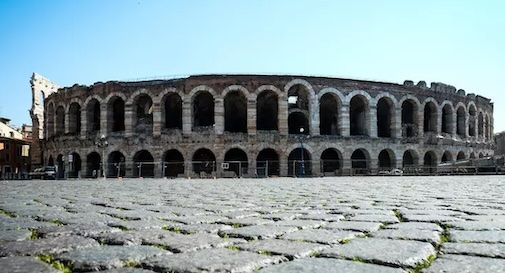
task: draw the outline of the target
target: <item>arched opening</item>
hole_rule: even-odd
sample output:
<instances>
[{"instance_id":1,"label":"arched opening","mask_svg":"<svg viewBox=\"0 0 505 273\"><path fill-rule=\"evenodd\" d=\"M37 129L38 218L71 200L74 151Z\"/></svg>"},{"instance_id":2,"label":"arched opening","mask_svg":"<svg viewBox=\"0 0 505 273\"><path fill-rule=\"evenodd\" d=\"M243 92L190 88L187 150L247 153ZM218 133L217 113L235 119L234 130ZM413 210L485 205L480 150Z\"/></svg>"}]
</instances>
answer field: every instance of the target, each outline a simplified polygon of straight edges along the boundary
<instances>
[{"instance_id":1,"label":"arched opening","mask_svg":"<svg viewBox=\"0 0 505 273\"><path fill-rule=\"evenodd\" d=\"M79 154L75 152L74 152L70 154L69 161L69 168L68 177L72 178L76 178L80 176L81 166L81 159Z\"/></svg>"},{"instance_id":2,"label":"arched opening","mask_svg":"<svg viewBox=\"0 0 505 273\"><path fill-rule=\"evenodd\" d=\"M49 156L48 162L48 166L54 166L54 160L52 156Z\"/></svg>"},{"instance_id":3,"label":"arched opening","mask_svg":"<svg viewBox=\"0 0 505 273\"><path fill-rule=\"evenodd\" d=\"M403 155L402 160L402 167L405 169L403 170L412 168L417 167L418 163L418 157L416 152L412 150L406 150Z\"/></svg>"},{"instance_id":4,"label":"arched opening","mask_svg":"<svg viewBox=\"0 0 505 273\"><path fill-rule=\"evenodd\" d=\"M445 151L442 156L441 161L441 163L449 163L453 161L452 159L452 155L449 151Z\"/></svg>"},{"instance_id":5,"label":"arched opening","mask_svg":"<svg viewBox=\"0 0 505 273\"><path fill-rule=\"evenodd\" d=\"M429 151L425 153L424 158L424 163L423 163L425 170L425 172L429 173L433 173L436 171L437 163L437 158L436 154L432 151Z\"/></svg>"},{"instance_id":6,"label":"arched opening","mask_svg":"<svg viewBox=\"0 0 505 273\"><path fill-rule=\"evenodd\" d=\"M451 106L448 104L446 104L442 109L442 133L451 134L452 134L453 115L453 111Z\"/></svg>"},{"instance_id":7,"label":"arched opening","mask_svg":"<svg viewBox=\"0 0 505 273\"><path fill-rule=\"evenodd\" d=\"M216 171L216 160L215 156L213 152L205 148L202 148L197 150L194 154L192 158L193 164L193 172L194 172L201 175L202 173L211 174L211 173Z\"/></svg>"},{"instance_id":8,"label":"arched opening","mask_svg":"<svg viewBox=\"0 0 505 273\"><path fill-rule=\"evenodd\" d=\"M412 100L405 100L402 104L402 117L401 121L402 127L402 136L405 137L413 137L417 136L417 113L418 109L417 108L417 104Z\"/></svg>"},{"instance_id":9,"label":"arched opening","mask_svg":"<svg viewBox=\"0 0 505 273\"><path fill-rule=\"evenodd\" d=\"M321 155L321 165L323 173L334 173L342 168L342 157L340 153L337 149L331 148L327 148L329 149L324 150Z\"/></svg>"},{"instance_id":10,"label":"arched opening","mask_svg":"<svg viewBox=\"0 0 505 273\"><path fill-rule=\"evenodd\" d=\"M369 166L368 153L366 150L362 149L357 149L352 153L351 158L351 165L354 174L367 174L369 171Z\"/></svg>"},{"instance_id":11,"label":"arched opening","mask_svg":"<svg viewBox=\"0 0 505 273\"><path fill-rule=\"evenodd\" d=\"M108 128L109 126L109 132L123 132L125 129L125 103L122 98L116 96L112 98L111 98L108 103L108 107L107 118L109 121Z\"/></svg>"},{"instance_id":12,"label":"arched opening","mask_svg":"<svg viewBox=\"0 0 505 273\"><path fill-rule=\"evenodd\" d=\"M385 149L381 151L378 156L378 165L379 169L386 170L390 170L395 167L395 156L393 151L389 149Z\"/></svg>"},{"instance_id":13,"label":"arched opening","mask_svg":"<svg viewBox=\"0 0 505 273\"><path fill-rule=\"evenodd\" d=\"M465 160L466 158L466 156L464 152L462 151L460 151L457 155L457 161Z\"/></svg>"},{"instance_id":14,"label":"arched opening","mask_svg":"<svg viewBox=\"0 0 505 273\"><path fill-rule=\"evenodd\" d=\"M73 135L79 135L81 131L81 106L77 103L75 102L70 104L69 111L69 125L68 123L69 129L69 133Z\"/></svg>"},{"instance_id":15,"label":"arched opening","mask_svg":"<svg viewBox=\"0 0 505 273\"><path fill-rule=\"evenodd\" d=\"M54 124L55 112L53 104L49 104L48 108L47 106L46 117L46 137L49 138L53 136L54 136Z\"/></svg>"},{"instance_id":16,"label":"arched opening","mask_svg":"<svg viewBox=\"0 0 505 273\"><path fill-rule=\"evenodd\" d=\"M479 137L483 137L484 135L484 118L482 113L479 113L478 118L478 133Z\"/></svg>"},{"instance_id":17,"label":"arched opening","mask_svg":"<svg viewBox=\"0 0 505 273\"><path fill-rule=\"evenodd\" d=\"M152 134L153 130L153 104L152 100L150 96L146 94L142 94L137 97L134 104L135 113L134 116L134 124L135 132L139 133Z\"/></svg>"},{"instance_id":18,"label":"arched opening","mask_svg":"<svg viewBox=\"0 0 505 273\"><path fill-rule=\"evenodd\" d=\"M64 156L61 154L60 153L57 157L57 178L59 179L64 178L65 173L65 169Z\"/></svg>"},{"instance_id":19,"label":"arched opening","mask_svg":"<svg viewBox=\"0 0 505 273\"><path fill-rule=\"evenodd\" d=\"M234 172L237 177L241 177L243 175L248 173L248 158L246 153L242 150L238 148L232 148L225 153L224 159L225 163L228 163L228 169L225 171L230 171Z\"/></svg>"},{"instance_id":20,"label":"arched opening","mask_svg":"<svg viewBox=\"0 0 505 273\"><path fill-rule=\"evenodd\" d=\"M257 174L260 176L266 176L264 177L273 176L280 176L280 171L279 156L276 151L270 148L267 148L260 151L258 155L256 160L257 170Z\"/></svg>"},{"instance_id":21,"label":"arched opening","mask_svg":"<svg viewBox=\"0 0 505 273\"><path fill-rule=\"evenodd\" d=\"M392 137L393 133L393 127L392 125L394 121L395 107L393 102L390 98L384 97L378 100L377 107L377 129L378 137L386 137L384 138Z\"/></svg>"},{"instance_id":22,"label":"arched opening","mask_svg":"<svg viewBox=\"0 0 505 273\"><path fill-rule=\"evenodd\" d=\"M491 140L493 137L493 133L491 129L491 120L489 115L486 115L485 120L485 130L486 138L487 140Z\"/></svg>"},{"instance_id":23,"label":"arched opening","mask_svg":"<svg viewBox=\"0 0 505 273\"><path fill-rule=\"evenodd\" d=\"M64 135L65 131L65 111L63 106L59 106L56 110L56 134L57 136Z\"/></svg>"},{"instance_id":24,"label":"arched opening","mask_svg":"<svg viewBox=\"0 0 505 273\"><path fill-rule=\"evenodd\" d=\"M288 176L295 176L300 177L309 176L312 174L311 157L310 153L304 148L296 148L289 154L288 159Z\"/></svg>"},{"instance_id":25,"label":"arched opening","mask_svg":"<svg viewBox=\"0 0 505 273\"><path fill-rule=\"evenodd\" d=\"M167 177L177 177L181 174L184 174L184 160L183 156L179 151L175 149L171 149L171 150L166 151L163 157L164 165L164 176Z\"/></svg>"},{"instance_id":26,"label":"arched opening","mask_svg":"<svg viewBox=\"0 0 505 273\"><path fill-rule=\"evenodd\" d=\"M89 177L96 178L100 176L102 174L100 173L101 167L101 156L96 152L91 152L91 153L87 155L86 161L87 173L86 175Z\"/></svg>"},{"instance_id":27,"label":"arched opening","mask_svg":"<svg viewBox=\"0 0 505 273\"><path fill-rule=\"evenodd\" d=\"M289 134L303 134L308 135L309 133L309 122L306 115L302 112L293 112L289 114L288 121Z\"/></svg>"},{"instance_id":28,"label":"arched opening","mask_svg":"<svg viewBox=\"0 0 505 273\"><path fill-rule=\"evenodd\" d=\"M108 157L107 165L107 176L110 177L124 177L126 172L125 157L122 153L118 151L113 151L115 152L110 153Z\"/></svg>"},{"instance_id":29,"label":"arched opening","mask_svg":"<svg viewBox=\"0 0 505 273\"><path fill-rule=\"evenodd\" d=\"M473 151L470 155L470 159L476 159L476 156L474 152Z\"/></svg>"},{"instance_id":30,"label":"arched opening","mask_svg":"<svg viewBox=\"0 0 505 273\"><path fill-rule=\"evenodd\" d=\"M163 104L164 116L163 114L164 120L164 128L169 129L178 129L182 130L182 99L178 94L174 93L169 93L165 98Z\"/></svg>"},{"instance_id":31,"label":"arched opening","mask_svg":"<svg viewBox=\"0 0 505 273\"><path fill-rule=\"evenodd\" d=\"M150 152L146 150L143 150L136 152L133 158L134 166L134 176L137 177L154 177L154 159Z\"/></svg>"},{"instance_id":32,"label":"arched opening","mask_svg":"<svg viewBox=\"0 0 505 273\"><path fill-rule=\"evenodd\" d=\"M476 136L476 110L473 104L469 108L468 127L469 136L473 137Z\"/></svg>"},{"instance_id":33,"label":"arched opening","mask_svg":"<svg viewBox=\"0 0 505 273\"><path fill-rule=\"evenodd\" d=\"M465 122L466 116L465 110L461 105L457 110L457 135L458 135L463 138L466 137L466 120Z\"/></svg>"},{"instance_id":34,"label":"arched opening","mask_svg":"<svg viewBox=\"0 0 505 273\"><path fill-rule=\"evenodd\" d=\"M88 102L86 111L87 113L87 132L90 133L96 133L100 131L100 104L97 99L93 99Z\"/></svg>"},{"instance_id":35,"label":"arched opening","mask_svg":"<svg viewBox=\"0 0 505 273\"><path fill-rule=\"evenodd\" d=\"M303 134L309 134L310 107L310 101L309 92L305 86L300 84L296 84L291 87L288 91L288 109L289 113L288 120L288 130L289 134L300 134L300 128L303 128L304 130Z\"/></svg>"},{"instance_id":36,"label":"arched opening","mask_svg":"<svg viewBox=\"0 0 505 273\"><path fill-rule=\"evenodd\" d=\"M483 153L479 153L479 158L484 158L484 154Z\"/></svg>"},{"instance_id":37,"label":"arched opening","mask_svg":"<svg viewBox=\"0 0 505 273\"><path fill-rule=\"evenodd\" d=\"M369 110L368 103L367 99L363 96L357 95L351 99L350 104L350 135L368 135L368 128L369 120L368 114Z\"/></svg>"},{"instance_id":38,"label":"arched opening","mask_svg":"<svg viewBox=\"0 0 505 273\"><path fill-rule=\"evenodd\" d=\"M224 105L225 127L225 131L232 132L247 133L247 100L245 96L239 91L232 91L227 93L224 99Z\"/></svg>"},{"instance_id":39,"label":"arched opening","mask_svg":"<svg viewBox=\"0 0 505 273\"><path fill-rule=\"evenodd\" d=\"M207 127L213 126L215 122L214 117L214 100L213 95L206 91L199 91L193 99L193 129L197 129L200 130L204 129L208 129Z\"/></svg>"},{"instance_id":40,"label":"arched opening","mask_svg":"<svg viewBox=\"0 0 505 273\"><path fill-rule=\"evenodd\" d=\"M437 131L437 107L434 102L429 101L425 104L424 113L424 132L429 132L436 133Z\"/></svg>"},{"instance_id":41,"label":"arched opening","mask_svg":"<svg viewBox=\"0 0 505 273\"><path fill-rule=\"evenodd\" d=\"M330 93L326 93L321 97L320 102L319 116L320 118L320 135L340 135L339 128L339 118L340 102L336 95Z\"/></svg>"},{"instance_id":42,"label":"arched opening","mask_svg":"<svg viewBox=\"0 0 505 273\"><path fill-rule=\"evenodd\" d=\"M257 112L256 125L257 130L278 130L278 97L276 93L272 91L267 90L260 93L257 97L256 112Z\"/></svg>"}]
</instances>

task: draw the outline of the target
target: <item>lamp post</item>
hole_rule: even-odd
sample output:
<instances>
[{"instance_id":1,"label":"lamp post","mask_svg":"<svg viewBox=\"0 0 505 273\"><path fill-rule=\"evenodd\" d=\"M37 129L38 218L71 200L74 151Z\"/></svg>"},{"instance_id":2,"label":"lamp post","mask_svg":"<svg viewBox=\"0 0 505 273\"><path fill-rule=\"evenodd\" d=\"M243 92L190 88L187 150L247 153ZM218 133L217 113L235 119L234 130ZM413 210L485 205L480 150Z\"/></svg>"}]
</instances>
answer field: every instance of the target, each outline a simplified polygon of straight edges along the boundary
<instances>
[{"instance_id":1,"label":"lamp post","mask_svg":"<svg viewBox=\"0 0 505 273\"><path fill-rule=\"evenodd\" d=\"M105 152L106 148L108 145L108 141L106 140L106 136L102 134L100 138L95 142L95 144L97 147L102 149L102 175L105 181L106 178L105 169L105 162L104 164L105 156Z\"/></svg>"},{"instance_id":2,"label":"lamp post","mask_svg":"<svg viewBox=\"0 0 505 273\"><path fill-rule=\"evenodd\" d=\"M300 155L301 153L301 163L300 172L300 176L304 176L305 174L304 157L303 139L304 127L300 128L300 133L301 135L299 139L301 148L300 151L301 149Z\"/></svg>"}]
</instances>

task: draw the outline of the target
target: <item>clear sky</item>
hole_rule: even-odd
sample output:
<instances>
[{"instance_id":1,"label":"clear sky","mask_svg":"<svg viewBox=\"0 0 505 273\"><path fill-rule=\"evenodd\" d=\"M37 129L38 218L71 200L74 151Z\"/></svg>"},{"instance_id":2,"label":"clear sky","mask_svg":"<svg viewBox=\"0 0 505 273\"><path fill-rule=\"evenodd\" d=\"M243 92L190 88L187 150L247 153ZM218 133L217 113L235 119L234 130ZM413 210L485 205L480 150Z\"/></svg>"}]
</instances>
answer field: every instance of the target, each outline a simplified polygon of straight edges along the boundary
<instances>
[{"instance_id":1,"label":"clear sky","mask_svg":"<svg viewBox=\"0 0 505 273\"><path fill-rule=\"evenodd\" d=\"M30 77L32 72L40 73L62 86L70 86L75 83L88 84L99 81L122 80L160 76L197 74L202 73L269 73L321 75L396 82L401 83L407 79L430 82L443 82L492 99L495 104L495 132L505 130L505 1L443 0L406 1L402 0L338 1L253 0L207 1L169 1L119 0L43 1L1 0L0 8L0 115L10 117L15 124L31 123L28 111L31 104Z\"/></svg>"}]
</instances>

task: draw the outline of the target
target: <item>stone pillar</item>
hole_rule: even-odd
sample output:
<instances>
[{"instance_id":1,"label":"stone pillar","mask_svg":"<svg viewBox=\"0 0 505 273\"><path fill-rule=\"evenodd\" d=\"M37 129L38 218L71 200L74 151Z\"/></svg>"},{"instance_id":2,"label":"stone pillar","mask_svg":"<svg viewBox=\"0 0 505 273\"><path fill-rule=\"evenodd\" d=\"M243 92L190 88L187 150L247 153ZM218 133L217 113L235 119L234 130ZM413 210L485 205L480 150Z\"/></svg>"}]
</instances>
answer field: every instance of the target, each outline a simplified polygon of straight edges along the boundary
<instances>
[{"instance_id":1,"label":"stone pillar","mask_svg":"<svg viewBox=\"0 0 505 273\"><path fill-rule=\"evenodd\" d=\"M256 98L249 98L247 102L247 130L249 135L256 135L256 129L257 131L256 124L257 115L256 110Z\"/></svg>"},{"instance_id":2,"label":"stone pillar","mask_svg":"<svg viewBox=\"0 0 505 273\"><path fill-rule=\"evenodd\" d=\"M402 108L400 107L393 109L394 114L392 124L392 132L391 134L392 138L401 138L402 134L401 117Z\"/></svg>"},{"instance_id":3,"label":"stone pillar","mask_svg":"<svg viewBox=\"0 0 505 273\"><path fill-rule=\"evenodd\" d=\"M285 96L279 97L278 104L278 121L279 131L280 135L288 135L289 131L288 126L288 104L286 95Z\"/></svg>"},{"instance_id":4,"label":"stone pillar","mask_svg":"<svg viewBox=\"0 0 505 273\"><path fill-rule=\"evenodd\" d=\"M424 107L423 109L419 109L417 113L417 127L418 137L422 138L424 135Z\"/></svg>"},{"instance_id":5,"label":"stone pillar","mask_svg":"<svg viewBox=\"0 0 505 273\"><path fill-rule=\"evenodd\" d=\"M192 119L191 102L186 100L183 101L182 110L183 114L182 119L183 134L186 135L190 135L192 131Z\"/></svg>"},{"instance_id":6,"label":"stone pillar","mask_svg":"<svg viewBox=\"0 0 505 273\"><path fill-rule=\"evenodd\" d=\"M280 172L280 176L284 177L288 176L288 167L287 156L284 156L282 153L279 157Z\"/></svg>"},{"instance_id":7,"label":"stone pillar","mask_svg":"<svg viewBox=\"0 0 505 273\"><path fill-rule=\"evenodd\" d=\"M81 110L81 127L80 138L82 139L86 139L87 137L88 128L87 119L87 112L86 108L83 107Z\"/></svg>"},{"instance_id":8,"label":"stone pillar","mask_svg":"<svg viewBox=\"0 0 505 273\"><path fill-rule=\"evenodd\" d=\"M103 135L107 136L108 131L107 133L108 128L107 123L108 122L107 117L107 105L104 101L103 103L100 103L100 136Z\"/></svg>"},{"instance_id":9,"label":"stone pillar","mask_svg":"<svg viewBox=\"0 0 505 273\"><path fill-rule=\"evenodd\" d=\"M339 130L342 136L347 137L351 136L350 135L350 120L349 105L342 105L342 107L340 109L339 117L340 121L339 122Z\"/></svg>"},{"instance_id":10,"label":"stone pillar","mask_svg":"<svg viewBox=\"0 0 505 273\"><path fill-rule=\"evenodd\" d=\"M129 104L126 104L125 107L125 135L126 137L130 137L133 136L134 132L133 117L134 114L133 109L133 105Z\"/></svg>"},{"instance_id":11,"label":"stone pillar","mask_svg":"<svg viewBox=\"0 0 505 273\"><path fill-rule=\"evenodd\" d=\"M313 96L315 97L311 99L310 116L310 121L309 119L310 125L310 135L313 136L319 136L320 134L320 129L319 125L320 121L319 112L319 102L317 96Z\"/></svg>"},{"instance_id":12,"label":"stone pillar","mask_svg":"<svg viewBox=\"0 0 505 273\"><path fill-rule=\"evenodd\" d=\"M224 102L223 98L219 97L215 99L215 111L214 115L215 115L214 119L215 123L215 135L219 135L223 134L224 130Z\"/></svg>"},{"instance_id":13,"label":"stone pillar","mask_svg":"<svg viewBox=\"0 0 505 273\"><path fill-rule=\"evenodd\" d=\"M66 111L65 113L64 120L65 124L64 125L64 134L66 134L70 133L69 120L70 122L70 111Z\"/></svg>"},{"instance_id":14,"label":"stone pillar","mask_svg":"<svg viewBox=\"0 0 505 273\"><path fill-rule=\"evenodd\" d=\"M456 136L457 130L457 116L456 111L453 111L452 115L451 126L451 136L454 138Z\"/></svg>"},{"instance_id":15,"label":"stone pillar","mask_svg":"<svg viewBox=\"0 0 505 273\"><path fill-rule=\"evenodd\" d=\"M368 128L368 133L371 138L376 138L378 137L377 130L377 109L376 105L372 105L374 106L370 106L369 115L369 117L367 121L367 125L369 129Z\"/></svg>"},{"instance_id":16,"label":"stone pillar","mask_svg":"<svg viewBox=\"0 0 505 273\"><path fill-rule=\"evenodd\" d=\"M162 123L161 118L161 111L160 104L156 102L156 103L153 104L153 136L160 136L161 134Z\"/></svg>"},{"instance_id":17,"label":"stone pillar","mask_svg":"<svg viewBox=\"0 0 505 273\"><path fill-rule=\"evenodd\" d=\"M311 162L312 162L312 174L317 177L321 176L321 170L320 159L313 158Z\"/></svg>"},{"instance_id":18,"label":"stone pillar","mask_svg":"<svg viewBox=\"0 0 505 273\"><path fill-rule=\"evenodd\" d=\"M155 160L153 169L154 173L154 178L161 178L165 175L161 173L163 168L161 168L161 164L164 164L161 162L156 162Z\"/></svg>"},{"instance_id":19,"label":"stone pillar","mask_svg":"<svg viewBox=\"0 0 505 273\"><path fill-rule=\"evenodd\" d=\"M442 120L443 116L442 112L443 114L442 108L439 108L437 112L437 122L436 131L437 135L441 135L442 133Z\"/></svg>"}]
</instances>

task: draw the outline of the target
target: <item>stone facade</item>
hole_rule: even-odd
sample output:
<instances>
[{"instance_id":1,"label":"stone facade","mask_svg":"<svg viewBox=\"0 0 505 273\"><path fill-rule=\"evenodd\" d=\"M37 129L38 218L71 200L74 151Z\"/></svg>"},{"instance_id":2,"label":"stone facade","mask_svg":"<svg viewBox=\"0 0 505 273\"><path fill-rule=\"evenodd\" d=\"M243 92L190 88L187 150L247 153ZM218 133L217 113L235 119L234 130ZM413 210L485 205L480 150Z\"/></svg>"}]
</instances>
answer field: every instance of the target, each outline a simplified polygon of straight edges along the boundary
<instances>
[{"instance_id":1,"label":"stone facade","mask_svg":"<svg viewBox=\"0 0 505 273\"><path fill-rule=\"evenodd\" d=\"M496 134L495 137L496 148L495 153L497 155L505 155L505 132L503 132Z\"/></svg>"},{"instance_id":2,"label":"stone facade","mask_svg":"<svg viewBox=\"0 0 505 273\"><path fill-rule=\"evenodd\" d=\"M268 169L269 175L290 175L302 168L305 174L347 173L355 169L370 169L435 166L439 163L492 155L494 151L493 128L493 105L489 99L440 83L433 83L428 88L425 82L399 84L332 78L296 76L234 75L201 75L178 79L135 82L99 82L89 86L76 85L60 89L46 98L43 150L45 164L58 164L70 175L91 176L99 169L104 157L108 175L134 176L191 175L207 172L211 175L224 175L230 170L239 175L256 175ZM106 149L98 148L96 142L103 135L108 143ZM292 162L304 162L303 168Z\"/></svg>"}]
</instances>

